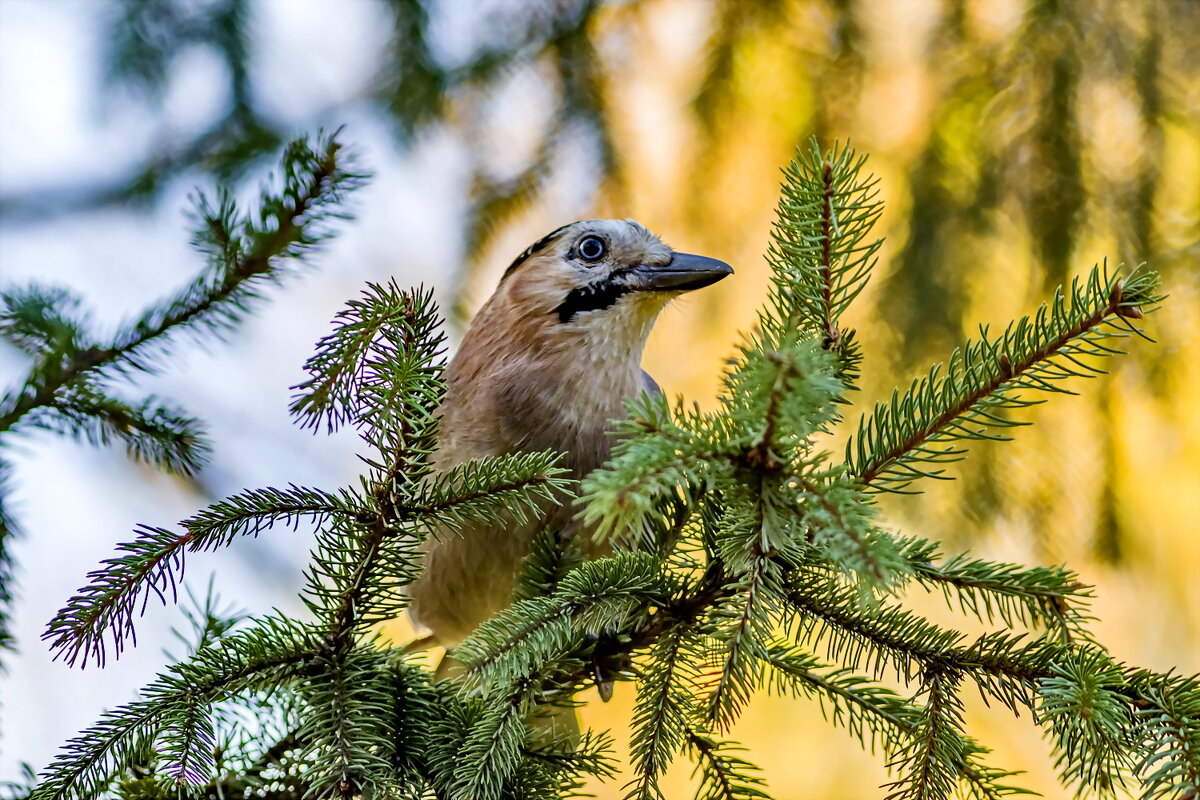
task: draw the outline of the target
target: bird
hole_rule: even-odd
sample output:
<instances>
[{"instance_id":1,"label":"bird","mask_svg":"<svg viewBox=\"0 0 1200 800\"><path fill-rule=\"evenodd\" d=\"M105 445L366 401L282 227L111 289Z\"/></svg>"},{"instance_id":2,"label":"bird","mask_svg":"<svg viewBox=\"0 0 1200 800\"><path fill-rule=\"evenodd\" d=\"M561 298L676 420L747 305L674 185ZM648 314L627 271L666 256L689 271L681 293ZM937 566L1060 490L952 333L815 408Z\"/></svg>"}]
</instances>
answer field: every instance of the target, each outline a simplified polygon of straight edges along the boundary
<instances>
[{"instance_id":1,"label":"bird","mask_svg":"<svg viewBox=\"0 0 1200 800\"><path fill-rule=\"evenodd\" d=\"M576 481L603 464L611 454L615 421L626 416L625 399L660 389L640 365L644 347L658 315L672 298L721 280L734 272L727 262L675 251L633 219L592 219L569 223L545 235L520 254L506 270L492 296L476 314L445 371L437 446L430 459L434 477L472 459L549 450L561 453L559 464ZM538 531L553 525L572 537L587 536L569 499L524 522L508 519L433 534L425 541L422 573L407 589L410 617L419 629L431 631L425 639L452 652L478 625L512 603L515 576Z\"/></svg>"}]
</instances>

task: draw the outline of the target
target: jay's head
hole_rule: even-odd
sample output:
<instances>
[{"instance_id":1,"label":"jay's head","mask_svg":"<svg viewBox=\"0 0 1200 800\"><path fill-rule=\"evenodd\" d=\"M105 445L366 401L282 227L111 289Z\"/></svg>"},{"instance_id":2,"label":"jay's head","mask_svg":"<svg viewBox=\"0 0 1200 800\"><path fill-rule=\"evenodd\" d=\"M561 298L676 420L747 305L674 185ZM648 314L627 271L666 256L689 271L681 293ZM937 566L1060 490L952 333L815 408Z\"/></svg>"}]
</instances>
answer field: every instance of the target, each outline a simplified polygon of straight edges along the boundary
<instances>
[{"instance_id":1,"label":"jay's head","mask_svg":"<svg viewBox=\"0 0 1200 800\"><path fill-rule=\"evenodd\" d=\"M507 270L492 302L500 301L517 311L525 320L543 330L563 335L601 333L605 339L628 336L642 339L665 304L682 293L710 285L733 273L730 266L714 258L675 252L652 233L634 220L595 219L571 223L547 235L524 251Z\"/></svg>"}]
</instances>

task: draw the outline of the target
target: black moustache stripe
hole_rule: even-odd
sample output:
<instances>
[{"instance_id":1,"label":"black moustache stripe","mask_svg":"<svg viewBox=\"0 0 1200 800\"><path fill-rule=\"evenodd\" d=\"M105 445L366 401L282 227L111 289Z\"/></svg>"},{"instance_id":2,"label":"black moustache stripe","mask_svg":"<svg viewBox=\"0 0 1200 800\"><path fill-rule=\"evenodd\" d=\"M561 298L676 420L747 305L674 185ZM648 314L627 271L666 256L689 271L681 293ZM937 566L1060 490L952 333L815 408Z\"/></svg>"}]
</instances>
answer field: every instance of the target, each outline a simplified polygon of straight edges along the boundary
<instances>
[{"instance_id":1,"label":"black moustache stripe","mask_svg":"<svg viewBox=\"0 0 1200 800\"><path fill-rule=\"evenodd\" d=\"M577 314L586 311L602 310L611 307L623 296L634 290L622 282L609 280L571 290L563 301L555 310L562 324L572 321Z\"/></svg>"}]
</instances>

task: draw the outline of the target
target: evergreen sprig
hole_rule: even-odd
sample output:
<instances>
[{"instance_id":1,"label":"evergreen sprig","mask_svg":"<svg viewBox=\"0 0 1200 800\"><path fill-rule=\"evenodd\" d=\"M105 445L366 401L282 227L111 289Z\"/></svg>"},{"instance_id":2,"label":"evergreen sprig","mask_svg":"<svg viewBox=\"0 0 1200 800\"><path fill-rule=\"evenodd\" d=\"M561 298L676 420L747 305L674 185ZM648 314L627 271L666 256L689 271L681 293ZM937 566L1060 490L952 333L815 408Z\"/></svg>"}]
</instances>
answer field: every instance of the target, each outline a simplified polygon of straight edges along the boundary
<instances>
[{"instance_id":1,"label":"evergreen sprig","mask_svg":"<svg viewBox=\"0 0 1200 800\"><path fill-rule=\"evenodd\" d=\"M152 596L167 604L176 602L187 553L210 551L231 545L239 536L257 536L259 532L276 524L296 526L304 517L319 522L334 516L355 519L366 511L354 495L344 489L339 495L293 486L286 490L267 488L231 497L181 522L183 533L149 526L142 527L136 539L118 546L120 555L105 560L98 569L90 573L91 582L80 589L50 623L43 636L56 656L72 665L90 660L102 667L111 649L114 656L119 657L128 640L134 640L135 617L144 612Z\"/></svg>"},{"instance_id":2,"label":"evergreen sprig","mask_svg":"<svg viewBox=\"0 0 1200 800\"><path fill-rule=\"evenodd\" d=\"M1062 780L1080 792L1108 793L1137 781L1153 799L1194 791L1200 771L1200 686L1195 679L1134 669L1116 662L1089 633L1086 587L1065 567L1027 567L960 555L945 557L936 543L887 531L870 492L904 490L962 454L968 440L999 437L1031 390L1062 391L1064 378L1097 370L1089 358L1106 354L1158 300L1156 279L1148 272L1122 277L1096 272L1034 317L1019 321L994 341L985 336L862 423L843 463L820 447L840 423L858 352L840 317L868 276L878 245L869 232L880 210L861 158L848 149L809 152L788 170L770 257L774 284L758 326L728 362L717 413L651 395L633 398L610 463L582 480L576 519L537 534L514 582L514 603L477 628L433 675L407 660L406 650L380 638L376 626L401 614L428 535L452 535L463 524L528 522L571 500L554 453L510 454L434 471L444 345L429 292L373 285L336 318L297 390L293 410L304 427L355 425L370 450L360 486L334 492L296 487L242 493L184 520L182 534L151 527L100 570L50 629L60 653L97 659L132 636L135 615L152 594L173 600L185 551L218 547L276 525L312 520L319 530L302 593L310 621L250 620L240 633L223 632L150 688L146 698L119 710L70 747L45 776L40 797L86 800L108 793L141 800L167 780L213 796L294 800L297 796L550 800L575 794L583 775L610 777L606 737L573 733L575 695L593 685L606 697L618 680L635 683L627 798L659 800L663 774L680 754L695 761L702 800L759 800L768 796L765 780L724 736L760 689L817 700L833 724L887 759L891 800L941 800L957 793L983 800L1023 793L967 731L961 692L967 687L1041 724L1055 749ZM223 703L261 709L264 695L276 701L276 741L231 739ZM995 629L977 635L926 617L908 603L908 588L941 596L954 612ZM22 336L76 336L70 324ZM221 771L229 749L241 767L236 776ZM581 530L592 530L602 550L585 546Z\"/></svg>"},{"instance_id":3,"label":"evergreen sprig","mask_svg":"<svg viewBox=\"0 0 1200 800\"><path fill-rule=\"evenodd\" d=\"M765 780L758 774L759 768L737 755L742 748L715 739L699 730L692 730L688 736L688 746L698 755L696 770L700 777L700 783L696 795L697 800L770 800L765 790Z\"/></svg>"},{"instance_id":4,"label":"evergreen sprig","mask_svg":"<svg viewBox=\"0 0 1200 800\"><path fill-rule=\"evenodd\" d=\"M852 330L841 327L840 317L863 289L877 260L876 255L884 240L868 238L883 208L878 196L878 179L861 173L867 157L846 146L823 152L815 138L786 169L767 259L772 269L772 290L766 306L758 316L765 350L799 331L839 357L838 375L850 387L856 380L861 356Z\"/></svg>"},{"instance_id":5,"label":"evergreen sprig","mask_svg":"<svg viewBox=\"0 0 1200 800\"><path fill-rule=\"evenodd\" d=\"M96 446L106 446L115 441L123 442L131 459L158 466L169 472L186 475L195 473L207 457L210 447L200 423L181 410L151 396L135 404L128 403L81 381L76 386L63 390L46 406L33 410L25 420L25 425L82 440Z\"/></svg>"},{"instance_id":6,"label":"evergreen sprig","mask_svg":"<svg viewBox=\"0 0 1200 800\"><path fill-rule=\"evenodd\" d=\"M1007 413L1044 401L1027 395L1033 392L1074 393L1060 383L1067 378L1093 376L1105 372L1095 359L1119 355L1118 341L1131 335L1144 336L1137 323L1161 301L1156 273L1136 271L1126 276L1108 270L1106 265L1094 267L1084 280L1074 279L1068 296L1060 287L1051 303L1009 325L999 337L992 338L986 328L950 356L944 375L940 363L902 395L897 388L888 402L877 405L871 415L860 420L856 434L847 444L846 463L861 485L875 491L906 492L917 479L944 477L944 466L966 457L965 443L974 440L1007 440L1007 430L1025 424Z\"/></svg>"},{"instance_id":7,"label":"evergreen sprig","mask_svg":"<svg viewBox=\"0 0 1200 800\"><path fill-rule=\"evenodd\" d=\"M192 658L175 666L139 692L141 699L105 713L95 725L68 742L32 795L32 800L51 800L57 798L88 798L101 796L119 774L153 753L167 756L176 776L185 780L199 776L198 767L185 767L180 741L169 722L201 713L196 704L213 704L249 689L267 691L303 672L308 656L315 649L309 629L275 615L258 619L255 625L197 652ZM211 737L193 737L193 750L211 743ZM165 749L153 746L160 736L173 740ZM197 756L196 764L211 760L211 753Z\"/></svg>"},{"instance_id":8,"label":"evergreen sprig","mask_svg":"<svg viewBox=\"0 0 1200 800\"><path fill-rule=\"evenodd\" d=\"M935 564L940 555L938 545L915 537L902 545L903 555L916 582L928 590L941 592L948 606L989 623L999 621L1008 626L1041 627L1058 632L1066 638L1088 639L1086 606L1092 595L1091 588L1081 582L1075 573L1063 567L1024 567L1017 565L972 558L965 552Z\"/></svg>"},{"instance_id":9,"label":"evergreen sprig","mask_svg":"<svg viewBox=\"0 0 1200 800\"><path fill-rule=\"evenodd\" d=\"M24 379L0 398L0 448L8 444L15 433L38 429L100 445L122 441L131 457L185 476L198 470L211 450L200 422L172 404L154 397L125 401L111 391L110 381L140 372L160 372L166 367L172 347L186 330L198 336L226 334L249 314L269 286L292 274L316 246L334 234L333 221L347 218L346 198L365 179L335 136L294 140L282 154L279 187L263 186L255 213L243 212L223 188L215 205L199 193L195 199L195 245L207 259L207 268L186 287L120 325L115 334L103 336L94 331L85 302L67 288L32 284L0 288L0 338L22 351L32 362ZM8 486L0 480L0 643L9 639L5 624L12 566L7 543L17 526L4 507ZM114 619L97 618L102 627L112 622L116 631L123 623L120 613ZM149 553L136 547L126 555L134 560ZM102 657L89 641L83 648ZM126 569L128 565L111 563L113 569ZM0 461L0 479L6 474Z\"/></svg>"}]
</instances>

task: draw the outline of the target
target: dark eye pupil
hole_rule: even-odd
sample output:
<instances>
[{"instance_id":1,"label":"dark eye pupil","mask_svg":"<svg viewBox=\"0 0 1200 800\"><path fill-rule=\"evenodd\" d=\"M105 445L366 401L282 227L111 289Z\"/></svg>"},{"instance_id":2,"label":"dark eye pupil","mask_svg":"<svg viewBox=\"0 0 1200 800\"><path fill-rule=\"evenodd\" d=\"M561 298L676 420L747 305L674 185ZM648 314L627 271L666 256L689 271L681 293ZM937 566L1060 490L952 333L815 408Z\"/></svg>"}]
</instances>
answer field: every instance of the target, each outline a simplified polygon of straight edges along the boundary
<instances>
[{"instance_id":1,"label":"dark eye pupil","mask_svg":"<svg viewBox=\"0 0 1200 800\"><path fill-rule=\"evenodd\" d=\"M579 248L579 252L581 256L587 259L597 259L603 255L604 249L603 243L597 237L588 237L581 242Z\"/></svg>"}]
</instances>

